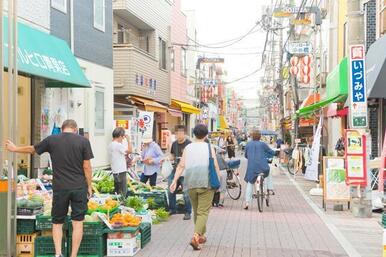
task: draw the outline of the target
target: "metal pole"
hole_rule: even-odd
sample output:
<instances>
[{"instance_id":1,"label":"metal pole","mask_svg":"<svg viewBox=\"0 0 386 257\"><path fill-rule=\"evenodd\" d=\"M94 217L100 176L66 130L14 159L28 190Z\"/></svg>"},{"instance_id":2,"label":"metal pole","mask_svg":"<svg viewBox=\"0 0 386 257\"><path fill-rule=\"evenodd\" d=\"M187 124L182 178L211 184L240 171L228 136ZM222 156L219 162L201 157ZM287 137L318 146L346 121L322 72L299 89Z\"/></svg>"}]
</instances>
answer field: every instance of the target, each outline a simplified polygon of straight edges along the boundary
<instances>
[{"instance_id":1,"label":"metal pole","mask_svg":"<svg viewBox=\"0 0 386 257\"><path fill-rule=\"evenodd\" d=\"M17 0L13 0L13 20L12 18L13 23L12 27L13 31L13 46L12 50L13 64L13 81L12 79L13 95L14 99L13 100L13 139L12 137L13 142L16 142L18 133L18 107L17 109L18 103L18 78L17 55L18 46L17 23ZM16 192L17 174L18 170L17 165L17 155L13 153L13 181L12 186L13 190L11 190L13 203L12 204L13 219L12 236L12 240L13 240L12 244L13 256L17 255L16 254L16 237L17 221L16 217L17 213L16 198Z\"/></svg>"},{"instance_id":2,"label":"metal pole","mask_svg":"<svg viewBox=\"0 0 386 257\"><path fill-rule=\"evenodd\" d=\"M3 44L4 46L3 39L3 0L0 0L0 113L4 114L5 113L4 102L4 93L5 95L4 88L4 84L3 69L4 71L3 64ZM4 175L4 151L1 151L0 156L0 177ZM2 145L3 145L4 139L4 123L3 123L1 124L0 125L0 141ZM0 146L1 149L3 146Z\"/></svg>"},{"instance_id":3,"label":"metal pole","mask_svg":"<svg viewBox=\"0 0 386 257\"><path fill-rule=\"evenodd\" d=\"M13 1L9 0L8 3L8 93L9 97L8 108L8 136L13 140L13 119L14 119L12 107L13 107L13 100L12 79L13 75L12 74L13 61L12 54L12 29ZM13 154L9 152L8 155L8 171L7 175L8 179L7 204L7 255L9 256L13 255L12 238L12 187L13 179L12 175L13 175L12 169L13 165L12 164Z\"/></svg>"}]
</instances>

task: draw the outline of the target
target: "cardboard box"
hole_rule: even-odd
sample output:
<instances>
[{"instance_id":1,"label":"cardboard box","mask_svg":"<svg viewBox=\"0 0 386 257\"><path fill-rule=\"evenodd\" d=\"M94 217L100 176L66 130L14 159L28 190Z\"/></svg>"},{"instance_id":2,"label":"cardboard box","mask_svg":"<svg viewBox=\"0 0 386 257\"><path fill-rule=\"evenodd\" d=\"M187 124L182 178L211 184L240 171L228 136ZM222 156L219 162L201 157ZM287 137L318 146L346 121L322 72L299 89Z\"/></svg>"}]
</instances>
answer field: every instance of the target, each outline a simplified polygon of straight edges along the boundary
<instances>
[{"instance_id":1,"label":"cardboard box","mask_svg":"<svg viewBox=\"0 0 386 257\"><path fill-rule=\"evenodd\" d=\"M126 236L122 236L125 238L121 239L110 239L108 236L107 243L107 256L111 257L120 256L134 256L141 248L141 234L139 233L134 236L133 237L131 233L125 233L129 235Z\"/></svg>"}]
</instances>

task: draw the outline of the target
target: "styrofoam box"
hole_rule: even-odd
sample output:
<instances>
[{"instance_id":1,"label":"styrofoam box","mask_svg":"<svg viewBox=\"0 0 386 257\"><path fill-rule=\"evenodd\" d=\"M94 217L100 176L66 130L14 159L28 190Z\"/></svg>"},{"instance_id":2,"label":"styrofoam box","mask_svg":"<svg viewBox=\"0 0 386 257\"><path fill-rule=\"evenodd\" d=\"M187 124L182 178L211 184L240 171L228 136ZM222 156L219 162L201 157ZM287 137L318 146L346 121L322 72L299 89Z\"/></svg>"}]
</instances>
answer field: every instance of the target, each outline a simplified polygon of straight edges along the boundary
<instances>
[{"instance_id":1,"label":"styrofoam box","mask_svg":"<svg viewBox=\"0 0 386 257\"><path fill-rule=\"evenodd\" d=\"M107 239L107 256L118 256L134 256L141 248L141 235L139 232L135 237L128 239Z\"/></svg>"}]
</instances>

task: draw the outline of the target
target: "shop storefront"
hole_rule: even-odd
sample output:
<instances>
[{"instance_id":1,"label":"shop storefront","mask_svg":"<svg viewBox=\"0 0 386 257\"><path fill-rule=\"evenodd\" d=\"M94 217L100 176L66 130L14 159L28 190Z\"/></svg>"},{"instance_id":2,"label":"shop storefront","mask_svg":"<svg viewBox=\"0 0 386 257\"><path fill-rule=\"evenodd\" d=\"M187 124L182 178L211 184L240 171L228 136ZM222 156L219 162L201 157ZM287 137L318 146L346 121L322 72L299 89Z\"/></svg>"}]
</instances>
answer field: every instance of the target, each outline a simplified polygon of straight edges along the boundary
<instances>
[{"instance_id":1,"label":"shop storefront","mask_svg":"<svg viewBox=\"0 0 386 257\"><path fill-rule=\"evenodd\" d=\"M189 131L193 128L194 124L191 124L191 120L190 116L193 115L199 115L201 112L201 110L188 103L174 99L172 99L171 102L170 108L173 112L169 112L171 116L174 116L174 119L168 119L168 128L172 130L177 124L182 124L186 126L187 130L188 131Z\"/></svg>"},{"instance_id":2,"label":"shop storefront","mask_svg":"<svg viewBox=\"0 0 386 257\"><path fill-rule=\"evenodd\" d=\"M46 127L50 135L48 124L53 122L47 118L52 117L48 115L49 111L42 108L42 99L46 90L51 87L70 88L89 88L90 85L78 63L68 46L67 43L60 39L43 32L30 27L22 23L18 23L18 54L17 59L18 71L17 118L18 129L17 133L17 144L25 145L37 143L43 136L41 130ZM29 176L33 175L34 169L40 167L39 157L32 160L30 156L21 154L18 157L17 161L20 173ZM7 87L5 87L5 108L3 117L3 121L7 125L9 100ZM8 44L4 49L4 66L8 68ZM4 42L7 42L7 19L5 19L4 30ZM5 86L8 83L8 74L6 71L3 82ZM5 127L4 135L9 134Z\"/></svg>"},{"instance_id":3,"label":"shop storefront","mask_svg":"<svg viewBox=\"0 0 386 257\"><path fill-rule=\"evenodd\" d=\"M296 117L300 119L312 120L317 122L321 113L327 119L326 121L328 130L323 130L329 132L324 135L324 139L323 145L328 146L328 151L332 151L338 139L342 136L347 123L344 110L345 108L344 104L347 98L348 92L348 59L344 58L337 67L334 68L332 72L328 75L327 80L326 93L324 99L318 101L313 104L305 106L296 111Z\"/></svg>"}]
</instances>

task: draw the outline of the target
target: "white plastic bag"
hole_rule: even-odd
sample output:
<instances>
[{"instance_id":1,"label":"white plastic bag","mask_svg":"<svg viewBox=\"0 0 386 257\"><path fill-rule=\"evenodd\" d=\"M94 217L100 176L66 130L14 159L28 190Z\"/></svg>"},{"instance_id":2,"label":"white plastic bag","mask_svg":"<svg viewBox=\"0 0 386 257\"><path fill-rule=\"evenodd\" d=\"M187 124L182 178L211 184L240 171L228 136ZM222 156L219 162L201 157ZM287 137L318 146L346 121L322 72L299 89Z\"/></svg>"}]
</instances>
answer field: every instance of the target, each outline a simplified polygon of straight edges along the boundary
<instances>
[{"instance_id":1,"label":"white plastic bag","mask_svg":"<svg viewBox=\"0 0 386 257\"><path fill-rule=\"evenodd\" d=\"M169 159L165 159L162 165L161 174L161 175L164 179L168 178L171 174L173 170L173 166L170 161Z\"/></svg>"}]
</instances>

